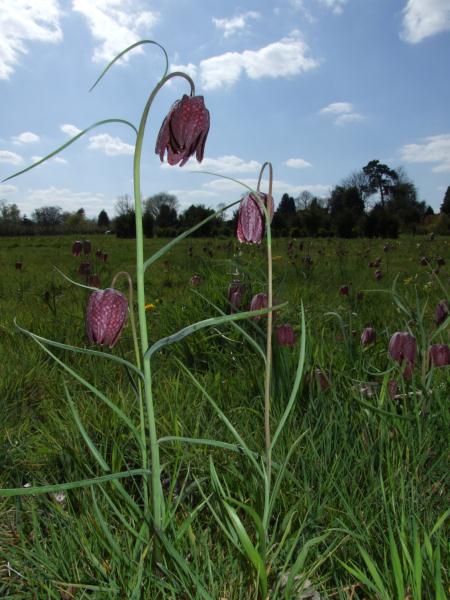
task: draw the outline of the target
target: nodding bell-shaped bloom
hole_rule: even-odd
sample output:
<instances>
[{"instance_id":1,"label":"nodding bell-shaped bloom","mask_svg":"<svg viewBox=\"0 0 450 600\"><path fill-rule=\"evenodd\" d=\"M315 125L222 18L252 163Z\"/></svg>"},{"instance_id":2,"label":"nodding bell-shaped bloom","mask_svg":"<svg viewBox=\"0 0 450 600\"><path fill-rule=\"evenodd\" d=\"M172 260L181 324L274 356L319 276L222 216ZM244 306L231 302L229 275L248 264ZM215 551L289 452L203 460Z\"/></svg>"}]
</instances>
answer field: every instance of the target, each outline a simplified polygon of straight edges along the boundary
<instances>
[{"instance_id":1,"label":"nodding bell-shaped bloom","mask_svg":"<svg viewBox=\"0 0 450 600\"><path fill-rule=\"evenodd\" d=\"M430 364L436 367L440 367L450 365L450 349L448 345L444 344L434 344L429 347L428 352L428 356Z\"/></svg>"},{"instance_id":2,"label":"nodding bell-shaped bloom","mask_svg":"<svg viewBox=\"0 0 450 600\"><path fill-rule=\"evenodd\" d=\"M265 217L264 212L254 194L249 192L242 199L239 207L237 229L237 237L240 243L260 243L264 237L265 229ZM259 197L269 212L271 222L274 214L274 204L272 196L263 193L259 193Z\"/></svg>"},{"instance_id":3,"label":"nodding bell-shaped bloom","mask_svg":"<svg viewBox=\"0 0 450 600\"><path fill-rule=\"evenodd\" d=\"M381 280L382 276L382 271L379 269L376 270L374 275L376 280Z\"/></svg>"},{"instance_id":4,"label":"nodding bell-shaped bloom","mask_svg":"<svg viewBox=\"0 0 450 600\"><path fill-rule=\"evenodd\" d=\"M108 289L93 292L89 299L86 314L86 329L89 341L97 343L101 345L107 345L110 349L115 345L118 340L126 320L128 309L128 302L125 296L113 288L106 288Z\"/></svg>"},{"instance_id":5,"label":"nodding bell-shaped bloom","mask_svg":"<svg viewBox=\"0 0 450 600\"><path fill-rule=\"evenodd\" d=\"M403 375L405 379L410 379L415 365L416 354L417 350L417 343L415 338L409 332L397 332L393 334L389 343L389 353L392 359L399 363L406 361L406 366Z\"/></svg>"},{"instance_id":6,"label":"nodding bell-shaped bloom","mask_svg":"<svg viewBox=\"0 0 450 600\"><path fill-rule=\"evenodd\" d=\"M82 242L83 252L85 255L90 253L91 251L91 243L89 240L85 240Z\"/></svg>"},{"instance_id":7,"label":"nodding bell-shaped bloom","mask_svg":"<svg viewBox=\"0 0 450 600\"><path fill-rule=\"evenodd\" d=\"M233 312L239 309L242 305L243 298L245 290L245 286L240 280L236 279L230 283L228 290L228 300L231 306L231 311Z\"/></svg>"},{"instance_id":8,"label":"nodding bell-shaped bloom","mask_svg":"<svg viewBox=\"0 0 450 600\"><path fill-rule=\"evenodd\" d=\"M283 324L276 327L275 332L277 341L280 346L286 346L291 347L295 345L296 341L296 337L292 327L290 324Z\"/></svg>"},{"instance_id":9,"label":"nodding bell-shaped bloom","mask_svg":"<svg viewBox=\"0 0 450 600\"><path fill-rule=\"evenodd\" d=\"M330 388L330 382L327 376L324 372L324 371L319 368L315 368L315 378L320 391L324 391Z\"/></svg>"},{"instance_id":10,"label":"nodding bell-shaped bloom","mask_svg":"<svg viewBox=\"0 0 450 600\"><path fill-rule=\"evenodd\" d=\"M72 252L73 256L77 257L78 256L81 254L83 248L83 244L81 241L77 240L72 245Z\"/></svg>"},{"instance_id":11,"label":"nodding bell-shaped bloom","mask_svg":"<svg viewBox=\"0 0 450 600\"><path fill-rule=\"evenodd\" d=\"M169 164L183 166L195 152L198 163L203 160L205 144L210 125L210 114L205 106L203 96L193 96L183 95L182 99L175 102L164 120L158 135L154 153L159 154L161 162L167 149L167 160Z\"/></svg>"},{"instance_id":12,"label":"nodding bell-shaped bloom","mask_svg":"<svg viewBox=\"0 0 450 600\"><path fill-rule=\"evenodd\" d=\"M190 282L190 284L194 286L199 286L201 283L202 282L201 277L199 274L195 274L191 277Z\"/></svg>"},{"instance_id":13,"label":"nodding bell-shaped bloom","mask_svg":"<svg viewBox=\"0 0 450 600\"><path fill-rule=\"evenodd\" d=\"M349 294L349 289L347 285L342 285L339 289L339 294L342 296L348 296Z\"/></svg>"},{"instance_id":14,"label":"nodding bell-shaped bloom","mask_svg":"<svg viewBox=\"0 0 450 600\"><path fill-rule=\"evenodd\" d=\"M268 298L267 294L263 293L258 293L252 298L250 306L250 311L264 309L268 307ZM260 320L262 316L267 316L265 315L257 315L253 317L256 321Z\"/></svg>"},{"instance_id":15,"label":"nodding bell-shaped bloom","mask_svg":"<svg viewBox=\"0 0 450 600\"><path fill-rule=\"evenodd\" d=\"M449 315L449 305L447 300L442 300L437 304L435 312L435 320L437 325L441 325L446 319Z\"/></svg>"},{"instance_id":16,"label":"nodding bell-shaped bloom","mask_svg":"<svg viewBox=\"0 0 450 600\"><path fill-rule=\"evenodd\" d=\"M366 346L376 342L376 333L374 328L370 327L366 327L363 331L361 335L361 345Z\"/></svg>"},{"instance_id":17,"label":"nodding bell-shaped bloom","mask_svg":"<svg viewBox=\"0 0 450 600\"><path fill-rule=\"evenodd\" d=\"M15 263L15 269L18 270L22 270L23 265L22 261L18 260Z\"/></svg>"},{"instance_id":18,"label":"nodding bell-shaped bloom","mask_svg":"<svg viewBox=\"0 0 450 600\"><path fill-rule=\"evenodd\" d=\"M86 276L90 275L91 271L91 266L89 261L84 261L79 264L78 270L78 274Z\"/></svg>"}]
</instances>

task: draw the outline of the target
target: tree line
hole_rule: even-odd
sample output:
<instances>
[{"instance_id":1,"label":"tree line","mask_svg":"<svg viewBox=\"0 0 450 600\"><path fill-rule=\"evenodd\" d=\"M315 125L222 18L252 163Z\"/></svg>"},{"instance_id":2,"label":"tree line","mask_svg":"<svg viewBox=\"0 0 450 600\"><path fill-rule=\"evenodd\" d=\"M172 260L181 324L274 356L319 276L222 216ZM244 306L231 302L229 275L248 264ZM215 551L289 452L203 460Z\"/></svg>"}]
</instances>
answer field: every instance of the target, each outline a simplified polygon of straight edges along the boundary
<instances>
[{"instance_id":1,"label":"tree line","mask_svg":"<svg viewBox=\"0 0 450 600\"><path fill-rule=\"evenodd\" d=\"M362 236L395 238L401 233L417 234L429 232L450 234L450 185L446 190L439 214L435 215L433 209L424 201L419 201L416 187L401 168L395 170L377 160L372 160L363 168L352 173L332 189L328 198L320 198L305 190L295 198L286 193L281 197L275 212L272 224L273 236L300 237L336 236L347 238ZM29 218L21 214L16 204L8 204L0 199L0 235L87 234L111 232L122 238L131 238L135 236L135 220L134 205L130 196L125 195L118 198L115 208L115 215L112 219L103 209L95 219L87 217L83 207L74 212L64 212L59 206L45 206L35 209ZM143 200L143 220L144 234L148 237L174 237L214 214L215 210L200 204L193 204L180 213L178 199L172 194L163 192ZM231 236L235 234L238 210L227 220L223 215L215 217L194 233L194 236Z\"/></svg>"}]
</instances>

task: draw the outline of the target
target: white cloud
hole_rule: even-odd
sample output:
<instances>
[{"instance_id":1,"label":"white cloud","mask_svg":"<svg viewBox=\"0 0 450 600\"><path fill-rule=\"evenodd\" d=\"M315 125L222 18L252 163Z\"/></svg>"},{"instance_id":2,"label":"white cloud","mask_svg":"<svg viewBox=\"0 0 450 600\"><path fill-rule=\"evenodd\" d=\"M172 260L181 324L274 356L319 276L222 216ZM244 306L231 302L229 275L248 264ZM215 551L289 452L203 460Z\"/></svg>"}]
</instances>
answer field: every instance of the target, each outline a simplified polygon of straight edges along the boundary
<instances>
[{"instance_id":1,"label":"white cloud","mask_svg":"<svg viewBox=\"0 0 450 600\"><path fill-rule=\"evenodd\" d=\"M296 185L280 180L273 180L273 192L275 197L280 197L285 193L295 196L306 190L320 197L326 196L329 192L332 186L321 184L312 184ZM244 187L228 179L215 179L203 184L204 188L220 193L234 193L236 194L245 193ZM255 190L257 183L257 179L242 179L241 182ZM265 191L264 184L261 191Z\"/></svg>"},{"instance_id":2,"label":"white cloud","mask_svg":"<svg viewBox=\"0 0 450 600\"><path fill-rule=\"evenodd\" d=\"M67 160L61 157L56 156L51 159L48 159L59 164L68 164ZM30 158L33 163L37 162L43 158L43 156L35 155ZM46 162L42 164L49 164L49 161L46 161Z\"/></svg>"},{"instance_id":3,"label":"white cloud","mask_svg":"<svg viewBox=\"0 0 450 600\"><path fill-rule=\"evenodd\" d=\"M92 35L98 45L94 48L93 61L98 62L110 61L121 51L143 37L147 37L158 20L159 16L157 12L144 9L147 3L142 0L73 0L72 4L73 10L83 15L86 19ZM137 47L132 53L143 52L142 47ZM129 55L125 55L124 60L128 60Z\"/></svg>"},{"instance_id":4,"label":"white cloud","mask_svg":"<svg viewBox=\"0 0 450 600\"><path fill-rule=\"evenodd\" d=\"M406 162L424 163L428 162L433 163L439 163L433 167L432 171L437 173L444 172L450 172L450 133L426 137L422 144L408 144L403 146L401 152L402 159Z\"/></svg>"},{"instance_id":5,"label":"white cloud","mask_svg":"<svg viewBox=\"0 0 450 600\"><path fill-rule=\"evenodd\" d=\"M450 0L407 0L403 13L403 29L400 36L404 41L414 44L420 42L424 39L438 33L450 30Z\"/></svg>"},{"instance_id":6,"label":"white cloud","mask_svg":"<svg viewBox=\"0 0 450 600\"><path fill-rule=\"evenodd\" d=\"M246 161L234 155L225 155L215 159L213 158L204 158L201 164L194 161L190 161L185 165L184 170L191 171L209 171L226 174L257 172L261 167L261 163L254 160ZM162 168L173 168L165 162L161 164Z\"/></svg>"},{"instance_id":7,"label":"white cloud","mask_svg":"<svg viewBox=\"0 0 450 600\"><path fill-rule=\"evenodd\" d=\"M16 186L7 184L0 184L0 195L8 195L8 194L16 192L18 188Z\"/></svg>"},{"instance_id":8,"label":"white cloud","mask_svg":"<svg viewBox=\"0 0 450 600\"><path fill-rule=\"evenodd\" d=\"M347 0L319 0L321 4L323 4L328 7L327 8L331 9L333 13L337 14L341 14L343 10L343 6L347 3Z\"/></svg>"},{"instance_id":9,"label":"white cloud","mask_svg":"<svg viewBox=\"0 0 450 600\"><path fill-rule=\"evenodd\" d=\"M13 165L18 165L22 163L23 162L23 158L19 155L13 152L4 150L0 150L0 163L5 163Z\"/></svg>"},{"instance_id":10,"label":"white cloud","mask_svg":"<svg viewBox=\"0 0 450 600\"><path fill-rule=\"evenodd\" d=\"M59 188L53 186L43 189L29 189L21 201L20 206L23 212L30 213L36 208L47 205L59 206L64 210L72 212L80 207L85 208L87 214L92 215L97 214L106 204L103 194L91 192L76 192L67 188Z\"/></svg>"},{"instance_id":11,"label":"white cloud","mask_svg":"<svg viewBox=\"0 0 450 600\"><path fill-rule=\"evenodd\" d=\"M192 79L196 79L198 69L197 66L192 63L188 63L187 65L178 64L171 64L170 67L170 72L181 71L187 73Z\"/></svg>"},{"instance_id":12,"label":"white cloud","mask_svg":"<svg viewBox=\"0 0 450 600\"><path fill-rule=\"evenodd\" d=\"M108 134L98 134L100 135L93 136L89 138L89 142L88 148L92 150L102 150L107 156L130 155L134 154L134 146L124 142L121 138L112 136Z\"/></svg>"},{"instance_id":13,"label":"white cloud","mask_svg":"<svg viewBox=\"0 0 450 600\"><path fill-rule=\"evenodd\" d=\"M75 126L71 124L62 124L60 127L61 131L70 137L74 137L75 136L82 131L82 130Z\"/></svg>"},{"instance_id":14,"label":"white cloud","mask_svg":"<svg viewBox=\"0 0 450 600\"><path fill-rule=\"evenodd\" d=\"M41 138L36 134L32 132L27 131L22 133L17 136L12 136L12 138L14 145L19 145L37 142Z\"/></svg>"},{"instance_id":15,"label":"white cloud","mask_svg":"<svg viewBox=\"0 0 450 600\"><path fill-rule=\"evenodd\" d=\"M355 111L354 110L354 105L350 103L346 102L336 102L328 104L329 105L320 109L319 114L324 115L331 115L335 117L334 124L342 126L349 123L361 121L365 119L365 116Z\"/></svg>"},{"instance_id":16,"label":"white cloud","mask_svg":"<svg viewBox=\"0 0 450 600\"><path fill-rule=\"evenodd\" d=\"M237 82L244 72L252 79L267 77L275 78L292 76L318 67L319 61L306 56L308 52L308 46L301 40L298 32L293 32L291 35L257 50L246 50L242 52L228 52L224 54L206 59L201 61L199 66L202 85L207 90L217 89L223 86L229 86Z\"/></svg>"},{"instance_id":17,"label":"white cloud","mask_svg":"<svg viewBox=\"0 0 450 600\"><path fill-rule=\"evenodd\" d=\"M299 158L290 158L285 162L286 166L293 168L303 168L310 167L313 165L307 161L303 159Z\"/></svg>"},{"instance_id":18,"label":"white cloud","mask_svg":"<svg viewBox=\"0 0 450 600\"><path fill-rule=\"evenodd\" d=\"M41 0L34 2L27 0L0 0L0 79L9 79L19 62L22 55L27 54L28 50L25 42L36 41L51 43L61 42L63 36L60 26L61 11L58 0Z\"/></svg>"},{"instance_id":19,"label":"white cloud","mask_svg":"<svg viewBox=\"0 0 450 600\"><path fill-rule=\"evenodd\" d=\"M61 157L57 156L56 155L53 159L53 161L59 164L68 164L68 161L65 159Z\"/></svg>"},{"instance_id":20,"label":"white cloud","mask_svg":"<svg viewBox=\"0 0 450 600\"><path fill-rule=\"evenodd\" d=\"M222 30L224 38L230 37L236 33L244 31L247 27L247 23L249 19L257 19L261 17L260 13L253 11L249 11L247 12L228 19L226 18L212 18L213 22L217 28Z\"/></svg>"}]
</instances>

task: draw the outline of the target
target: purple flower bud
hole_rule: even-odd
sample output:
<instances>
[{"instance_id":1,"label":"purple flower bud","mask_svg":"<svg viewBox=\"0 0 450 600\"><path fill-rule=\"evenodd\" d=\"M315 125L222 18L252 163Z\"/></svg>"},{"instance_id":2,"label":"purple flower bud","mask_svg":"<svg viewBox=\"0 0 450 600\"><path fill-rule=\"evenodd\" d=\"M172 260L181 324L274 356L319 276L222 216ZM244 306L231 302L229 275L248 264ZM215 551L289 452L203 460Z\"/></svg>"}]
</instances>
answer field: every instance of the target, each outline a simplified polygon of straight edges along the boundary
<instances>
[{"instance_id":1,"label":"purple flower bud","mask_svg":"<svg viewBox=\"0 0 450 600\"><path fill-rule=\"evenodd\" d=\"M161 162L167 149L167 162L171 165L183 166L195 152L198 163L203 160L204 150L210 124L210 115L204 104L204 96L191 96L183 95L182 99L175 102L164 120L158 135L154 153L159 154Z\"/></svg>"},{"instance_id":2,"label":"purple flower bud","mask_svg":"<svg viewBox=\"0 0 450 600\"><path fill-rule=\"evenodd\" d=\"M237 228L237 238L242 243L260 243L264 236L265 228L265 218L264 213L257 200L254 194L248 193L242 198L239 209ZM269 211L270 218L272 221L274 208L273 199L270 195L260 193L259 197Z\"/></svg>"},{"instance_id":3,"label":"purple flower bud","mask_svg":"<svg viewBox=\"0 0 450 600\"><path fill-rule=\"evenodd\" d=\"M420 260L420 264L423 266L427 266L429 263L429 261L427 257L423 256L422 256Z\"/></svg>"},{"instance_id":4,"label":"purple flower bud","mask_svg":"<svg viewBox=\"0 0 450 600\"><path fill-rule=\"evenodd\" d=\"M450 365L450 349L448 345L444 344L434 344L429 347L428 352L428 357L431 364L436 367L440 367Z\"/></svg>"},{"instance_id":5,"label":"purple flower bud","mask_svg":"<svg viewBox=\"0 0 450 600\"><path fill-rule=\"evenodd\" d=\"M436 307L435 314L435 319L436 323L438 326L442 324L445 321L449 314L449 306L448 301L444 299L439 302Z\"/></svg>"},{"instance_id":6,"label":"purple flower bud","mask_svg":"<svg viewBox=\"0 0 450 600\"><path fill-rule=\"evenodd\" d=\"M90 253L91 251L91 243L89 240L85 240L82 242L83 252L85 255Z\"/></svg>"},{"instance_id":7,"label":"purple flower bud","mask_svg":"<svg viewBox=\"0 0 450 600\"><path fill-rule=\"evenodd\" d=\"M108 287L107 289L93 292L89 299L86 314L86 328L89 341L97 343L101 345L108 345L110 349L115 345L118 340L126 319L128 308L128 302L125 296L116 290Z\"/></svg>"},{"instance_id":8,"label":"purple flower bud","mask_svg":"<svg viewBox=\"0 0 450 600\"><path fill-rule=\"evenodd\" d=\"M100 283L100 279L98 275L99 274L89 274L87 277L87 285L88 285L92 287L100 288L101 284Z\"/></svg>"},{"instance_id":9,"label":"purple flower bud","mask_svg":"<svg viewBox=\"0 0 450 600\"><path fill-rule=\"evenodd\" d=\"M23 265L22 261L18 260L15 263L15 269L18 270L22 270Z\"/></svg>"},{"instance_id":10,"label":"purple flower bud","mask_svg":"<svg viewBox=\"0 0 450 600\"><path fill-rule=\"evenodd\" d=\"M316 381L321 391L323 391L327 390L330 386L330 384L329 380L326 375L320 368L316 368L315 371L315 375Z\"/></svg>"},{"instance_id":11,"label":"purple flower bud","mask_svg":"<svg viewBox=\"0 0 450 600\"><path fill-rule=\"evenodd\" d=\"M445 259L443 257L439 257L436 259L436 263L440 266L444 266L446 263Z\"/></svg>"},{"instance_id":12,"label":"purple flower bud","mask_svg":"<svg viewBox=\"0 0 450 600\"><path fill-rule=\"evenodd\" d=\"M292 327L290 324L283 324L276 327L275 332L277 341L280 346L286 346L291 347L295 345L296 341L296 337Z\"/></svg>"},{"instance_id":13,"label":"purple flower bud","mask_svg":"<svg viewBox=\"0 0 450 600\"><path fill-rule=\"evenodd\" d=\"M95 256L99 259L101 259L103 254L103 253L101 249L97 249L95 253Z\"/></svg>"},{"instance_id":14,"label":"purple flower bud","mask_svg":"<svg viewBox=\"0 0 450 600\"><path fill-rule=\"evenodd\" d=\"M190 284L194 286L197 286L201 284L201 277L199 274L195 274L191 277L190 282Z\"/></svg>"},{"instance_id":15,"label":"purple flower bud","mask_svg":"<svg viewBox=\"0 0 450 600\"><path fill-rule=\"evenodd\" d=\"M374 343L375 343L376 339L376 334L375 330L371 327L366 327L363 331L361 335L361 344L364 346Z\"/></svg>"},{"instance_id":16,"label":"purple flower bud","mask_svg":"<svg viewBox=\"0 0 450 600\"><path fill-rule=\"evenodd\" d=\"M403 374L406 379L410 379L415 365L417 346L416 339L409 332L396 332L391 338L388 351L392 359L399 363L406 361L406 366Z\"/></svg>"},{"instance_id":17,"label":"purple flower bud","mask_svg":"<svg viewBox=\"0 0 450 600\"><path fill-rule=\"evenodd\" d=\"M73 256L77 257L78 256L81 254L83 247L83 245L81 241L77 240L72 245L72 252Z\"/></svg>"},{"instance_id":18,"label":"purple flower bud","mask_svg":"<svg viewBox=\"0 0 450 600\"><path fill-rule=\"evenodd\" d=\"M342 285L339 289L339 294L342 296L348 296L349 294L349 289L347 285Z\"/></svg>"},{"instance_id":19,"label":"purple flower bud","mask_svg":"<svg viewBox=\"0 0 450 600\"><path fill-rule=\"evenodd\" d=\"M231 306L232 313L241 307L243 299L244 292L245 290L245 286L240 280L236 279L237 280L233 280L229 286L228 293L228 300Z\"/></svg>"},{"instance_id":20,"label":"purple flower bud","mask_svg":"<svg viewBox=\"0 0 450 600\"><path fill-rule=\"evenodd\" d=\"M382 277L382 271L378 269L378 270L375 271L375 278L376 280L380 280Z\"/></svg>"},{"instance_id":21,"label":"purple flower bud","mask_svg":"<svg viewBox=\"0 0 450 600\"><path fill-rule=\"evenodd\" d=\"M263 309L268 307L268 299L267 294L263 293L258 293L252 298L250 306L250 311ZM253 318L257 321L260 320L262 316L267 316L265 315L258 315Z\"/></svg>"},{"instance_id":22,"label":"purple flower bud","mask_svg":"<svg viewBox=\"0 0 450 600\"><path fill-rule=\"evenodd\" d=\"M78 274L82 275L87 276L90 274L91 270L90 262L86 261L84 261L79 264L78 273Z\"/></svg>"}]
</instances>

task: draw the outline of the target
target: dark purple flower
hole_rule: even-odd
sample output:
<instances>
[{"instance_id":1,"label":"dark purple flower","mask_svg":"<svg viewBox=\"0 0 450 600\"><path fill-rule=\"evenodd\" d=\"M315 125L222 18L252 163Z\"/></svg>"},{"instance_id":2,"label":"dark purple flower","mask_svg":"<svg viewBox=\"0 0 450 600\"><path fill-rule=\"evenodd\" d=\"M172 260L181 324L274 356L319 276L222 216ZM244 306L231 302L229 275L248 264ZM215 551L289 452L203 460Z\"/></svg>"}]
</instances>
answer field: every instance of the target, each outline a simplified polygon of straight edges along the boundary
<instances>
[{"instance_id":1,"label":"dark purple flower","mask_svg":"<svg viewBox=\"0 0 450 600\"><path fill-rule=\"evenodd\" d=\"M437 325L440 325L445 321L449 314L449 306L448 301L444 299L439 302L436 307L435 314L435 320Z\"/></svg>"},{"instance_id":2,"label":"dark purple flower","mask_svg":"<svg viewBox=\"0 0 450 600\"><path fill-rule=\"evenodd\" d=\"M277 341L280 346L286 346L291 347L295 345L296 341L296 337L292 327L290 324L284 324L276 327L275 332Z\"/></svg>"},{"instance_id":3,"label":"dark purple flower","mask_svg":"<svg viewBox=\"0 0 450 600\"><path fill-rule=\"evenodd\" d=\"M197 160L200 163L203 159L205 145L210 125L210 115L204 104L204 96L191 96L183 95L182 99L175 102L164 120L158 135L154 153L159 154L161 162L167 149L167 160L169 164L183 166L195 152Z\"/></svg>"},{"instance_id":4,"label":"dark purple flower","mask_svg":"<svg viewBox=\"0 0 450 600\"><path fill-rule=\"evenodd\" d=\"M348 296L349 294L349 289L347 285L342 285L339 289L339 294L342 296Z\"/></svg>"},{"instance_id":5,"label":"dark purple flower","mask_svg":"<svg viewBox=\"0 0 450 600\"><path fill-rule=\"evenodd\" d=\"M417 346L416 339L409 332L397 332L393 334L389 343L389 353L392 359L399 363L406 361L406 366L403 374L406 379L410 379L415 365Z\"/></svg>"},{"instance_id":6,"label":"dark purple flower","mask_svg":"<svg viewBox=\"0 0 450 600\"><path fill-rule=\"evenodd\" d=\"M107 289L93 292L89 299L86 314L86 328L89 341L97 343L101 345L108 345L110 349L115 345L118 340L126 319L128 308L128 302L125 296L116 290L108 287Z\"/></svg>"},{"instance_id":7,"label":"dark purple flower","mask_svg":"<svg viewBox=\"0 0 450 600\"><path fill-rule=\"evenodd\" d=\"M101 259L103 255L103 253L101 249L97 249L95 253L95 256L99 259Z\"/></svg>"},{"instance_id":8,"label":"dark purple flower","mask_svg":"<svg viewBox=\"0 0 450 600\"><path fill-rule=\"evenodd\" d=\"M328 378L324 372L319 368L315 368L315 375L316 381L321 391L325 391L326 390L330 387L330 383Z\"/></svg>"},{"instance_id":9,"label":"dark purple flower","mask_svg":"<svg viewBox=\"0 0 450 600\"><path fill-rule=\"evenodd\" d=\"M438 257L436 260L436 262L438 265L439 266L444 266L446 263L445 259L442 257Z\"/></svg>"},{"instance_id":10,"label":"dark purple flower","mask_svg":"<svg viewBox=\"0 0 450 600\"><path fill-rule=\"evenodd\" d=\"M236 279L237 280L233 280L229 286L228 293L228 300L231 306L232 313L241 307L245 290L245 286L240 280Z\"/></svg>"},{"instance_id":11,"label":"dark purple flower","mask_svg":"<svg viewBox=\"0 0 450 600\"><path fill-rule=\"evenodd\" d=\"M90 253L91 251L91 243L89 240L85 240L82 242L83 252L85 255Z\"/></svg>"},{"instance_id":12,"label":"dark purple flower","mask_svg":"<svg viewBox=\"0 0 450 600\"><path fill-rule=\"evenodd\" d=\"M87 285L88 285L92 287L100 288L100 279L98 274L89 274L87 277Z\"/></svg>"},{"instance_id":13,"label":"dark purple flower","mask_svg":"<svg viewBox=\"0 0 450 600\"><path fill-rule=\"evenodd\" d=\"M78 273L81 275L87 276L90 274L91 270L90 262L86 261L84 261L79 264Z\"/></svg>"},{"instance_id":14,"label":"dark purple flower","mask_svg":"<svg viewBox=\"0 0 450 600\"><path fill-rule=\"evenodd\" d=\"M429 263L429 261L427 257L423 256L422 256L420 260L420 264L423 266L427 266Z\"/></svg>"},{"instance_id":15,"label":"dark purple flower","mask_svg":"<svg viewBox=\"0 0 450 600\"><path fill-rule=\"evenodd\" d=\"M376 339L376 333L374 328L370 327L366 327L363 331L361 335L361 344L364 346L374 343L375 343Z\"/></svg>"},{"instance_id":16,"label":"dark purple flower","mask_svg":"<svg viewBox=\"0 0 450 600\"><path fill-rule=\"evenodd\" d=\"M267 294L263 293L258 293L252 298L250 306L250 311L263 309L268 307L268 299ZM263 315L256 315L253 319L257 321L260 320Z\"/></svg>"},{"instance_id":17,"label":"dark purple flower","mask_svg":"<svg viewBox=\"0 0 450 600\"><path fill-rule=\"evenodd\" d=\"M22 270L23 265L22 261L18 260L15 263L15 269L18 270Z\"/></svg>"},{"instance_id":18,"label":"dark purple flower","mask_svg":"<svg viewBox=\"0 0 450 600\"><path fill-rule=\"evenodd\" d=\"M83 247L83 245L81 241L77 240L72 245L72 252L73 256L78 256L81 254Z\"/></svg>"},{"instance_id":19,"label":"dark purple flower","mask_svg":"<svg viewBox=\"0 0 450 600\"><path fill-rule=\"evenodd\" d=\"M394 400L398 392L398 385L396 381L392 379L388 381L387 387L389 396L391 400Z\"/></svg>"},{"instance_id":20,"label":"dark purple flower","mask_svg":"<svg viewBox=\"0 0 450 600\"><path fill-rule=\"evenodd\" d=\"M237 237L240 242L253 243L260 243L264 236L265 228L265 218L264 213L258 201L253 193L248 193L242 198L239 209L237 228ZM270 218L272 221L274 208L273 198L267 194L259 193L259 197L269 212Z\"/></svg>"},{"instance_id":21,"label":"dark purple flower","mask_svg":"<svg viewBox=\"0 0 450 600\"><path fill-rule=\"evenodd\" d=\"M436 367L440 367L450 365L450 347L446 344L433 344L428 349L428 357L431 364Z\"/></svg>"},{"instance_id":22,"label":"dark purple flower","mask_svg":"<svg viewBox=\"0 0 450 600\"><path fill-rule=\"evenodd\" d=\"M201 284L201 277L199 274L195 274L191 277L190 282L190 284L194 286L197 286Z\"/></svg>"},{"instance_id":23,"label":"dark purple flower","mask_svg":"<svg viewBox=\"0 0 450 600\"><path fill-rule=\"evenodd\" d=\"M108 254L102 252L101 259L106 263L108 258Z\"/></svg>"},{"instance_id":24,"label":"dark purple flower","mask_svg":"<svg viewBox=\"0 0 450 600\"><path fill-rule=\"evenodd\" d=\"M378 268L375 272L375 278L376 280L380 280L382 277L382 271L379 269Z\"/></svg>"}]
</instances>

